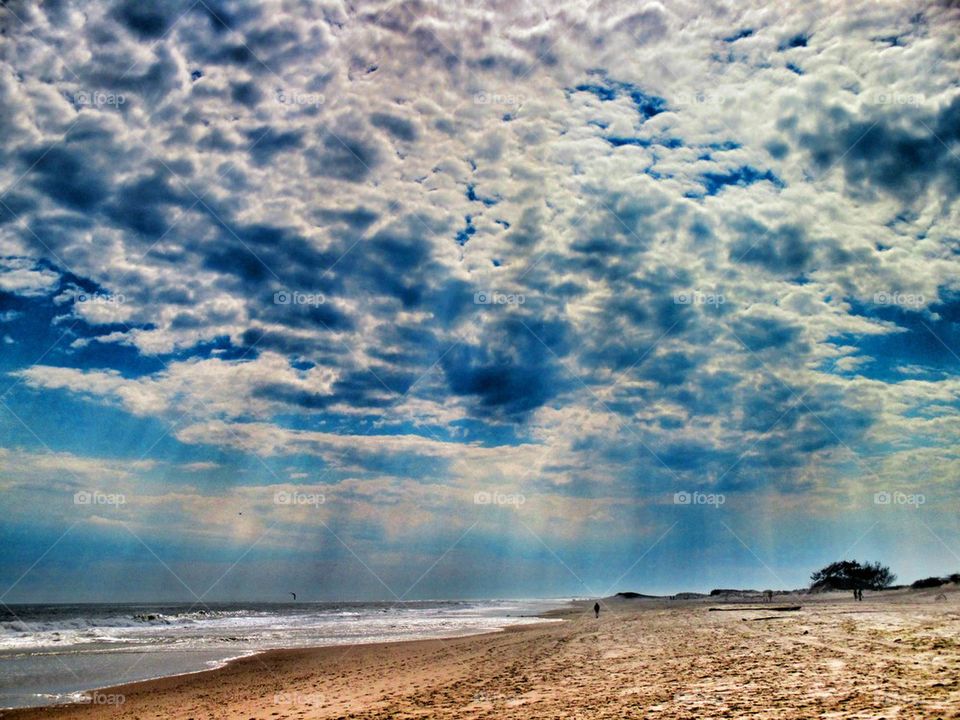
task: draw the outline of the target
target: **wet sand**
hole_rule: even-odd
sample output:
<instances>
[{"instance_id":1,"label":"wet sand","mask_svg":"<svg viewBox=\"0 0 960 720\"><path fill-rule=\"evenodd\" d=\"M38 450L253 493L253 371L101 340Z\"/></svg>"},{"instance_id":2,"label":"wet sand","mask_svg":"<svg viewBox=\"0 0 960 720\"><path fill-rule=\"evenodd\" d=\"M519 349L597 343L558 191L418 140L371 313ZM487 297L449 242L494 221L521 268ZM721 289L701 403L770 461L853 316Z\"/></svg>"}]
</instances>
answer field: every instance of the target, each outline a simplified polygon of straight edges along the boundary
<instances>
[{"instance_id":1,"label":"wet sand","mask_svg":"<svg viewBox=\"0 0 960 720\"><path fill-rule=\"evenodd\" d=\"M944 601L935 597L945 590L868 594L859 604L845 594L777 597L773 605L803 605L800 611L773 612L761 602L722 606L727 612L710 612L716 601L607 600L598 621L587 604L565 612L565 622L536 625L467 638L267 652L206 673L132 684L100 692L99 703L121 694L125 702L7 711L3 718L229 719L386 718L688 718L960 718L960 592L952 587Z\"/></svg>"}]
</instances>

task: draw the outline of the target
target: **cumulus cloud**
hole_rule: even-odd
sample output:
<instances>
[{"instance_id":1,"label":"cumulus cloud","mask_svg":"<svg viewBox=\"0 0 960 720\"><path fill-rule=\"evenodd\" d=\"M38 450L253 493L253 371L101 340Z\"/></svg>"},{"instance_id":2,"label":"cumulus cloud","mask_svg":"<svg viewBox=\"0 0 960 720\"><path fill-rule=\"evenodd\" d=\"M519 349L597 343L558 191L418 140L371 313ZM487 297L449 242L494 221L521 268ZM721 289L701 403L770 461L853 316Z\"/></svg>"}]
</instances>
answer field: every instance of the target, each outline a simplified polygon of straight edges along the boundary
<instances>
[{"instance_id":1,"label":"cumulus cloud","mask_svg":"<svg viewBox=\"0 0 960 720\"><path fill-rule=\"evenodd\" d=\"M610 518L612 497L631 508L639 528L670 489L720 488L732 493L801 493L818 467L845 488L876 453L951 443L952 417L919 417L931 407L953 407L958 311L956 274L960 124L954 7L859 3L823 10L796 4L562 4L549 13L532 4L367 3L292 9L281 1L228 2L11 5L10 44L0 71L0 251L0 330L16 350L2 368L19 391L125 416L130 423L170 422L168 459L191 476L282 457L322 463L333 481L446 482L458 488L523 485L551 495L551 516ZM892 448L897 424L910 428L908 446ZM900 466L893 460L869 471L882 478ZM442 503L418 510L418 517L442 513ZM193 456L217 448L230 457Z\"/></svg>"}]
</instances>

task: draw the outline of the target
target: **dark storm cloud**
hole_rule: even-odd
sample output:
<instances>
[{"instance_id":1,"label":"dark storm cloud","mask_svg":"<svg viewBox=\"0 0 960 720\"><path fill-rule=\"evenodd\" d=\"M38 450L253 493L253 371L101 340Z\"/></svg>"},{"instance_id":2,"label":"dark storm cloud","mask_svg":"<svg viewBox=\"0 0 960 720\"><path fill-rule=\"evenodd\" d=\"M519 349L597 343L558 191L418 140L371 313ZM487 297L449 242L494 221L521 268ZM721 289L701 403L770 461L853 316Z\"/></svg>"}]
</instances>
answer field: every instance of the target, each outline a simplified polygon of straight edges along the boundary
<instances>
[{"instance_id":1,"label":"dark storm cloud","mask_svg":"<svg viewBox=\"0 0 960 720\"><path fill-rule=\"evenodd\" d=\"M407 142L411 142L417 139L418 135L415 125L407 119L394 114L378 112L371 115L370 120L371 124L386 131L391 135L396 138Z\"/></svg>"},{"instance_id":2,"label":"dark storm cloud","mask_svg":"<svg viewBox=\"0 0 960 720\"><path fill-rule=\"evenodd\" d=\"M729 256L733 262L758 265L772 273L783 274L796 274L802 272L808 268L813 258L813 243L804 227L794 224L784 224L777 227L771 227L751 218L744 218L733 223L733 228L737 235L736 240L730 245Z\"/></svg>"},{"instance_id":3,"label":"dark storm cloud","mask_svg":"<svg viewBox=\"0 0 960 720\"><path fill-rule=\"evenodd\" d=\"M558 360L569 352L566 325L561 322L538 321L528 318L514 317L495 322L486 331L480 344L461 344L442 358L442 366L450 391L474 399L476 413L519 422L532 411L548 402L570 386L571 380L560 367Z\"/></svg>"},{"instance_id":4,"label":"dark storm cloud","mask_svg":"<svg viewBox=\"0 0 960 720\"><path fill-rule=\"evenodd\" d=\"M314 175L352 182L359 182L367 178L373 170L379 166L382 153L376 144L353 134L322 131L319 137L319 142L306 151L308 166Z\"/></svg>"},{"instance_id":5,"label":"dark storm cloud","mask_svg":"<svg viewBox=\"0 0 960 720\"><path fill-rule=\"evenodd\" d=\"M32 168L29 181L34 187L65 207L79 211L88 211L93 209L108 197L110 188L103 178L104 173L84 152L62 146L49 146L29 149L21 153L20 160L25 169Z\"/></svg>"},{"instance_id":6,"label":"dark storm cloud","mask_svg":"<svg viewBox=\"0 0 960 720\"><path fill-rule=\"evenodd\" d=\"M277 155L294 151L302 147L304 134L302 130L281 131L269 126L262 126L246 131L245 135L250 143L250 153L256 165L262 166L274 160Z\"/></svg>"},{"instance_id":7,"label":"dark storm cloud","mask_svg":"<svg viewBox=\"0 0 960 720\"><path fill-rule=\"evenodd\" d=\"M162 37L169 29L183 11L190 6L183 0L177 0L156 5L151 3L144 3L137 0L122 0L113 7L110 13L112 17L141 39L152 40Z\"/></svg>"},{"instance_id":8,"label":"dark storm cloud","mask_svg":"<svg viewBox=\"0 0 960 720\"><path fill-rule=\"evenodd\" d=\"M451 320L461 313L467 300L473 297L465 281L448 278L448 271L433 258L435 246L431 238L447 229L448 222L442 221L438 223L425 216L408 215L356 244L339 258L336 268L337 276L343 278L355 290L367 295L394 298L405 308L425 308L436 312L440 319Z\"/></svg>"},{"instance_id":9,"label":"dark storm cloud","mask_svg":"<svg viewBox=\"0 0 960 720\"><path fill-rule=\"evenodd\" d=\"M126 182L116 189L111 201L105 211L107 217L117 224L123 226L150 238L158 238L170 228L171 218L166 209L172 207L184 207L193 203L193 196L183 189L176 178L165 168L158 168L153 174Z\"/></svg>"},{"instance_id":10,"label":"dark storm cloud","mask_svg":"<svg viewBox=\"0 0 960 720\"><path fill-rule=\"evenodd\" d=\"M210 210L209 221L219 229L220 242L211 247L204 245L195 248L202 255L204 267L235 276L249 289L260 292L262 288L310 290L329 293L335 289L335 279L321 272L338 260L338 252L319 250L308 240L289 228L260 224L245 226L228 222L229 214Z\"/></svg>"},{"instance_id":11,"label":"dark storm cloud","mask_svg":"<svg viewBox=\"0 0 960 720\"><path fill-rule=\"evenodd\" d=\"M264 98L264 94L255 81L231 82L231 91L230 95L233 101L249 108L255 108Z\"/></svg>"},{"instance_id":12,"label":"dark storm cloud","mask_svg":"<svg viewBox=\"0 0 960 720\"><path fill-rule=\"evenodd\" d=\"M797 139L818 171L824 171L839 163L843 169L849 189L860 196L870 198L879 193L893 196L904 202L910 202L921 196L933 185L953 199L960 191L960 161L949 148L960 139L960 96L933 113L922 107L914 110L904 123L897 118L876 114L866 117L857 117L842 108L834 108L824 115L815 132L800 133Z\"/></svg>"},{"instance_id":13,"label":"dark storm cloud","mask_svg":"<svg viewBox=\"0 0 960 720\"><path fill-rule=\"evenodd\" d=\"M0 198L0 225L8 223L17 219L22 215L31 211L36 208L36 202L30 197L18 192L9 192Z\"/></svg>"},{"instance_id":14,"label":"dark storm cloud","mask_svg":"<svg viewBox=\"0 0 960 720\"><path fill-rule=\"evenodd\" d=\"M771 349L783 350L799 341L801 336L801 327L783 321L772 317L746 316L733 323L732 328L735 335L752 353Z\"/></svg>"},{"instance_id":15,"label":"dark storm cloud","mask_svg":"<svg viewBox=\"0 0 960 720\"><path fill-rule=\"evenodd\" d=\"M330 209L321 208L315 211L314 216L318 224L343 223L352 231L364 231L379 218L379 214L369 208L361 207L356 207L350 210Z\"/></svg>"},{"instance_id":16,"label":"dark storm cloud","mask_svg":"<svg viewBox=\"0 0 960 720\"><path fill-rule=\"evenodd\" d=\"M335 396L308 391L293 385L274 383L256 386L252 393L255 398L262 399L293 406L309 411L322 410L330 406L335 401Z\"/></svg>"},{"instance_id":17,"label":"dark storm cloud","mask_svg":"<svg viewBox=\"0 0 960 720\"><path fill-rule=\"evenodd\" d=\"M657 354L647 358L640 367L639 376L665 386L672 386L681 385L687 382L689 374L697 366L695 361L686 354L678 351L673 351Z\"/></svg>"}]
</instances>

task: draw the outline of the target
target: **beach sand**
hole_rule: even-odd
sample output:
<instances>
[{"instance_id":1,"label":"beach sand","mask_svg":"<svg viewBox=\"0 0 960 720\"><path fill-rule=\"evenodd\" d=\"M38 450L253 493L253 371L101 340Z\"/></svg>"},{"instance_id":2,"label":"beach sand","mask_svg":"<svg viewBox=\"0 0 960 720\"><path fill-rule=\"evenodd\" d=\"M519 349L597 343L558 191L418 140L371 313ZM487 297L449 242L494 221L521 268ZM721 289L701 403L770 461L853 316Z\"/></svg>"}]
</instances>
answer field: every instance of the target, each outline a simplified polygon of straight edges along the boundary
<instances>
[{"instance_id":1,"label":"beach sand","mask_svg":"<svg viewBox=\"0 0 960 720\"><path fill-rule=\"evenodd\" d=\"M104 691L101 700L119 692L126 699L122 705L82 705L5 712L3 718L245 719L358 718L586 718L960 718L960 592L953 588L944 600L935 598L943 590L870 594L859 604L845 594L777 597L772 604L750 603L751 608L711 613L712 601L608 600L598 621L586 604L565 612L565 622L536 625L466 638L270 652L238 660L219 670L128 685ZM802 604L800 612L772 612L770 606Z\"/></svg>"}]
</instances>

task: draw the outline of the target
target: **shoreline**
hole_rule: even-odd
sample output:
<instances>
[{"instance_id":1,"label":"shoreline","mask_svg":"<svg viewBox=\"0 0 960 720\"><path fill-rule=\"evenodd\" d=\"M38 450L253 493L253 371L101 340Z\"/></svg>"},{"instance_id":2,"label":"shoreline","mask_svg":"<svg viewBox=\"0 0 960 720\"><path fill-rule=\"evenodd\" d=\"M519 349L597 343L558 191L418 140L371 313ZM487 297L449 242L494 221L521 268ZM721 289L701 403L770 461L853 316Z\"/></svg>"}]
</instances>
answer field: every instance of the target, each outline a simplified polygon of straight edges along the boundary
<instances>
[{"instance_id":1,"label":"shoreline","mask_svg":"<svg viewBox=\"0 0 960 720\"><path fill-rule=\"evenodd\" d=\"M165 682L217 673L228 669L235 664L268 656L281 657L286 654L292 654L349 651L362 648L367 652L378 647L390 647L396 645L416 643L431 643L499 635L509 632L517 632L553 624L575 610L575 606L583 601L574 600L564 607L552 608L536 615L519 615L518 618L539 620L536 622L528 622L505 625L498 629L428 638L391 639L386 641L339 643L299 647L271 648L255 650L219 661L215 666L163 675L110 685L89 688L70 692L69 695L119 695L125 698L131 690L137 693L161 688ZM79 699L73 701L34 705L23 707L0 707L0 718L17 718L46 717L54 711L96 707L89 702Z\"/></svg>"},{"instance_id":2,"label":"shoreline","mask_svg":"<svg viewBox=\"0 0 960 720\"><path fill-rule=\"evenodd\" d=\"M181 673L78 692L124 696L124 701L118 705L97 705L78 701L67 703L0 710L0 717L15 720L28 720L51 717L65 718L96 717L102 715L118 717L128 703L146 699L148 705L153 704L152 695L179 691L186 685L203 685L208 681L217 682L249 673L260 674L264 668L294 664L303 659L336 661L349 655L376 657L390 651L432 651L448 644L529 632L557 625L549 618L543 618L544 622L508 626L498 630L459 636L425 639L394 640L383 642L320 646L304 648L280 648L258 651L229 661L219 667ZM274 693L273 704L298 704L312 694L280 690Z\"/></svg>"},{"instance_id":3,"label":"shoreline","mask_svg":"<svg viewBox=\"0 0 960 720\"><path fill-rule=\"evenodd\" d=\"M79 695L100 693L104 694L130 686L145 683L149 683L170 678L179 678L215 672L223 669L232 663L250 658L265 652L269 652L273 650L292 650L298 648L280 648L268 650L254 650L244 654L226 658L216 662L216 666L161 675L113 685L106 685L78 690L62 694L67 695ZM53 708L79 706L89 704L80 699L50 704L44 704L21 707L0 707L0 717L7 717L15 711L45 710Z\"/></svg>"},{"instance_id":4,"label":"shoreline","mask_svg":"<svg viewBox=\"0 0 960 720\"><path fill-rule=\"evenodd\" d=\"M711 613L709 601L603 600L598 620L589 601L543 613L542 622L511 626L495 632L449 638L272 650L242 658L214 670L103 688L105 692L122 694L125 702L115 705L76 704L19 709L0 713L4 719L111 720L370 720L388 718L403 720L479 720L521 717L525 720L592 720L722 718L749 717L761 720L806 720L810 718L921 717L960 718L960 586L947 591L946 601L924 591L872 596L859 603L843 594L803 598L801 611L778 613L777 622L753 622L769 618L768 608L749 605Z\"/></svg>"}]
</instances>

